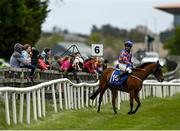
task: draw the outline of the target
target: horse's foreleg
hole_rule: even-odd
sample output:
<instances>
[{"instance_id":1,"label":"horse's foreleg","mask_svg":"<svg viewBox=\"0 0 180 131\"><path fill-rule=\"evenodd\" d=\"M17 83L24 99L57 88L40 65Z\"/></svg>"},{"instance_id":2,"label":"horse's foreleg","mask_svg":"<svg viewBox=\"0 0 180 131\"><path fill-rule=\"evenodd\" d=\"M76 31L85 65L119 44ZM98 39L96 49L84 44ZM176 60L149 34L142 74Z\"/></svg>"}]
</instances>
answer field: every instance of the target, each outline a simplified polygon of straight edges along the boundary
<instances>
[{"instance_id":1,"label":"horse's foreleg","mask_svg":"<svg viewBox=\"0 0 180 131\"><path fill-rule=\"evenodd\" d=\"M135 93L134 97L136 102L137 102L137 106L135 110L134 109L133 113L136 113L141 104L139 97L139 93L138 95L139 91L135 91Z\"/></svg>"},{"instance_id":2,"label":"horse's foreleg","mask_svg":"<svg viewBox=\"0 0 180 131\"><path fill-rule=\"evenodd\" d=\"M133 101L134 95L134 91L133 89L130 93L130 112L129 110L128 114L133 114L132 109L133 111Z\"/></svg>"},{"instance_id":3,"label":"horse's foreleg","mask_svg":"<svg viewBox=\"0 0 180 131\"><path fill-rule=\"evenodd\" d=\"M112 104L115 115L117 113L115 103L116 105L116 98L118 93L119 92L115 89L110 90L112 91Z\"/></svg>"}]
</instances>

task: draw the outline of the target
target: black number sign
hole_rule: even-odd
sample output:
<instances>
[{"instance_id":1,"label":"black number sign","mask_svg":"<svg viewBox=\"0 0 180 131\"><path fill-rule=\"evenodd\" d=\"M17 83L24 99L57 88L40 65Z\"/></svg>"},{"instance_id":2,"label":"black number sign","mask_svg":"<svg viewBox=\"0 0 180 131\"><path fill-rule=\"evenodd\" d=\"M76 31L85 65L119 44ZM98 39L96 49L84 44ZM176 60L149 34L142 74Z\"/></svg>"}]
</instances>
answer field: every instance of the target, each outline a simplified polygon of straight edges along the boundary
<instances>
[{"instance_id":1,"label":"black number sign","mask_svg":"<svg viewBox=\"0 0 180 131\"><path fill-rule=\"evenodd\" d=\"M101 47L97 46L93 49L95 49L95 53L98 53L96 54L100 53L100 48Z\"/></svg>"}]
</instances>

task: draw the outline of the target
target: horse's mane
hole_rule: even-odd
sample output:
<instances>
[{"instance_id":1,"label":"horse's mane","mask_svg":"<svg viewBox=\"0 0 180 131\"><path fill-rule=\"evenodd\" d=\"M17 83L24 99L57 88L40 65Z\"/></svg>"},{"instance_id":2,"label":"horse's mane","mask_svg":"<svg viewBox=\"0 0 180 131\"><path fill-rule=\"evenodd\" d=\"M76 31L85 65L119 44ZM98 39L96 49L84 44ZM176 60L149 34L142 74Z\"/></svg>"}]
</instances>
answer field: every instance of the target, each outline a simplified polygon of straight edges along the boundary
<instances>
[{"instance_id":1,"label":"horse's mane","mask_svg":"<svg viewBox=\"0 0 180 131\"><path fill-rule=\"evenodd\" d=\"M135 70L139 70L139 68L143 68L148 65L156 62L146 62L148 63L144 63L132 69ZM114 67L110 67L107 69L116 69L121 70L118 68Z\"/></svg>"},{"instance_id":2,"label":"horse's mane","mask_svg":"<svg viewBox=\"0 0 180 131\"><path fill-rule=\"evenodd\" d=\"M144 63L136 67L137 68L143 68L148 65L153 63L155 62L146 62L148 63Z\"/></svg>"}]
</instances>

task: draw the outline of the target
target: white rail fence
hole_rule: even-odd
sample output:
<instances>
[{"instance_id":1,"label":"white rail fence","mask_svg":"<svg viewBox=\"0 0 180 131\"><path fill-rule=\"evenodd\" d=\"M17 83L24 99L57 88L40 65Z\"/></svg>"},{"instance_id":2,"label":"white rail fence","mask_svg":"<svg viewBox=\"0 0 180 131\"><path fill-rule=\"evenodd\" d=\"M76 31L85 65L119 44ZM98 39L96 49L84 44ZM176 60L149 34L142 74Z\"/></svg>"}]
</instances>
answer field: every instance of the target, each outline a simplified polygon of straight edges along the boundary
<instances>
[{"instance_id":1,"label":"white rail fence","mask_svg":"<svg viewBox=\"0 0 180 131\"><path fill-rule=\"evenodd\" d=\"M84 107L96 106L98 102L98 97L93 101L89 100L90 95L98 88L99 82L91 84L85 83L75 84L65 78L63 79L53 80L49 82L42 83L31 87L22 88L8 87L0 87L0 92L1 100L5 106L6 122L9 126L12 122L16 125L19 121L19 123L23 123L24 113L24 105L26 105L26 121L29 125L32 118L30 117L32 116L35 121L41 118L46 116L46 98L47 92L50 92L52 97L53 103L54 112L60 111L64 109L64 110L68 110L72 109L76 110L86 108ZM179 92L180 92L180 80L175 80L168 82L159 83L156 81L152 80L150 81L144 81L143 87L140 93L140 98L143 99L150 96L156 97L160 97L162 98L167 96L171 96ZM119 90L118 95L117 104L117 108L120 109L120 103L123 101L129 100L129 97L127 93L121 92ZM103 97L103 104L111 103L112 98L110 90L107 90ZM32 111L33 115L31 115Z\"/></svg>"}]
</instances>

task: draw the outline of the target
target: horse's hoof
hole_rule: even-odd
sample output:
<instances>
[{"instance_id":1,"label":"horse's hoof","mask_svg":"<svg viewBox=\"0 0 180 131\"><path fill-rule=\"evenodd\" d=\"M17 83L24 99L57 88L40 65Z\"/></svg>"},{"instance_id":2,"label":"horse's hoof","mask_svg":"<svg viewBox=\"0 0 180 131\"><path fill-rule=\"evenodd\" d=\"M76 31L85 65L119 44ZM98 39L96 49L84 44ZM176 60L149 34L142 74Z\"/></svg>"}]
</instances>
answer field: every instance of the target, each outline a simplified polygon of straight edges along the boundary
<instances>
[{"instance_id":1,"label":"horse's hoof","mask_svg":"<svg viewBox=\"0 0 180 131\"><path fill-rule=\"evenodd\" d=\"M136 112L137 111L133 111L132 114L135 114Z\"/></svg>"},{"instance_id":2,"label":"horse's hoof","mask_svg":"<svg viewBox=\"0 0 180 131\"><path fill-rule=\"evenodd\" d=\"M132 115L134 113L132 112L128 112L128 115Z\"/></svg>"},{"instance_id":3,"label":"horse's hoof","mask_svg":"<svg viewBox=\"0 0 180 131\"><path fill-rule=\"evenodd\" d=\"M114 112L114 114L117 114L117 112Z\"/></svg>"}]
</instances>

